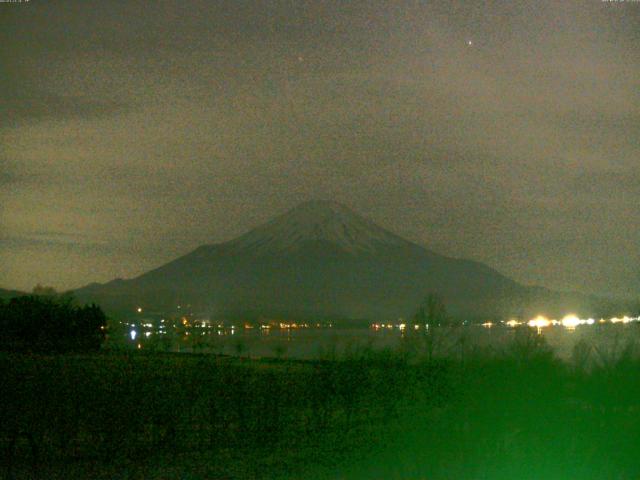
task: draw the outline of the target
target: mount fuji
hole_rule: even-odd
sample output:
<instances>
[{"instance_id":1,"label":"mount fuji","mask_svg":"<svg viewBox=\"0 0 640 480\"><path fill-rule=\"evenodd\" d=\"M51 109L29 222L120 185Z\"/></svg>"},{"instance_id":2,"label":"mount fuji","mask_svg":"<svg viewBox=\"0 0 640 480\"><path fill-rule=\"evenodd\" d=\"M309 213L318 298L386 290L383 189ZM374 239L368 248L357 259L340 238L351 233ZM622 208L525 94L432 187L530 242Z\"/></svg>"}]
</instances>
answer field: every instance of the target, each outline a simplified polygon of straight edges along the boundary
<instances>
[{"instance_id":1,"label":"mount fuji","mask_svg":"<svg viewBox=\"0 0 640 480\"><path fill-rule=\"evenodd\" d=\"M457 318L481 319L527 314L543 307L550 313L568 303L583 310L585 297L556 294L543 288L523 286L482 263L440 255L394 234L338 203L310 200L231 241L203 246L169 263L129 280L116 280L103 284L92 284L74 292L79 299L98 302L111 312L131 312L138 306L157 311L172 311L180 304L190 304L193 309L222 318L288 318L393 319L410 316L427 293L436 292L442 296L450 313Z\"/></svg>"}]
</instances>

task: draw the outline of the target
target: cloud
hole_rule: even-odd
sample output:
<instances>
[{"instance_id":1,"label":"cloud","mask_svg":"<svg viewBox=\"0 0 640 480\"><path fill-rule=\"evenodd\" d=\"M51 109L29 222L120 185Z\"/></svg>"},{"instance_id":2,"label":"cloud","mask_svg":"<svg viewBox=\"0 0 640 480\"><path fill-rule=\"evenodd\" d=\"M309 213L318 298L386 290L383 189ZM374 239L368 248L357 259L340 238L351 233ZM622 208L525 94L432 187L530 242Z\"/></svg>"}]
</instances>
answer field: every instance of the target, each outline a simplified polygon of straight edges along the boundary
<instances>
[{"instance_id":1,"label":"cloud","mask_svg":"<svg viewBox=\"0 0 640 480\"><path fill-rule=\"evenodd\" d=\"M59 95L51 92L35 91L24 91L5 94L3 99L4 107L4 116L0 127L18 127L28 123L43 120L65 120L77 118L82 119L88 119L111 115L128 111L132 106L115 100L93 99L87 97L71 95Z\"/></svg>"},{"instance_id":2,"label":"cloud","mask_svg":"<svg viewBox=\"0 0 640 480\"><path fill-rule=\"evenodd\" d=\"M79 233L73 233L49 231L38 231L20 235L14 235L8 234L0 236L0 249L6 249L43 248L84 250L89 251L112 252L114 249L105 242L92 240L86 235Z\"/></svg>"},{"instance_id":3,"label":"cloud","mask_svg":"<svg viewBox=\"0 0 640 480\"><path fill-rule=\"evenodd\" d=\"M563 288L608 289L611 276L624 277L638 220L636 210L640 90L635 87L640 74L634 6L592 2L350 2L300 1L248 2L163 1L150 7L146 1L122 2L34 3L27 9L12 9L3 34L9 57L0 95L9 114L4 116L0 168L0 227L13 233L13 248L67 248L100 238L116 248L103 256L122 270L116 276L134 275L200 244L226 240L309 197L334 197L389 227L443 253L486 261L515 278ZM87 240L32 234L39 231L83 233ZM85 270L70 282L93 281L88 248ZM610 230L625 231L625 237L609 235ZM49 261L64 261L62 253ZM592 238L590 250L583 238Z\"/></svg>"},{"instance_id":4,"label":"cloud","mask_svg":"<svg viewBox=\"0 0 640 480\"><path fill-rule=\"evenodd\" d=\"M625 169L605 169L594 171L580 173L575 176L573 184L575 191L584 193L589 195L608 194L609 198L621 195L640 195L640 165Z\"/></svg>"}]
</instances>

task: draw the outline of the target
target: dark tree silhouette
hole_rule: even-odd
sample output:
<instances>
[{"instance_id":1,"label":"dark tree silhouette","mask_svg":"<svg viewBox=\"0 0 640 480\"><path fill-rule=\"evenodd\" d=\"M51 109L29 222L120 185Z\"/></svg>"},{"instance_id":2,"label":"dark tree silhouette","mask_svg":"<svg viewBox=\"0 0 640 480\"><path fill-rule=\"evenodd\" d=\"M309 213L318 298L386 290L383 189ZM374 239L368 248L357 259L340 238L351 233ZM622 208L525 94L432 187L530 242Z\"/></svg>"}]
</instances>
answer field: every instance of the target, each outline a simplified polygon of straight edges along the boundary
<instances>
[{"instance_id":1,"label":"dark tree silhouette","mask_svg":"<svg viewBox=\"0 0 640 480\"><path fill-rule=\"evenodd\" d=\"M443 299L438 293L429 293L418 307L413 319L414 325L419 325L421 333L420 338L424 352L429 360L432 360L437 351L441 349L445 334L435 327L447 326L450 322Z\"/></svg>"},{"instance_id":2,"label":"dark tree silhouette","mask_svg":"<svg viewBox=\"0 0 640 480\"><path fill-rule=\"evenodd\" d=\"M32 293L33 295L38 296L57 297L58 293L53 287L45 286L44 286L39 283L33 288Z\"/></svg>"},{"instance_id":3,"label":"dark tree silhouette","mask_svg":"<svg viewBox=\"0 0 640 480\"><path fill-rule=\"evenodd\" d=\"M49 352L80 351L98 350L105 337L106 317L102 310L96 305L76 306L70 296L59 296L47 291L47 295L32 295L13 298L6 302L0 303L0 348L7 350Z\"/></svg>"},{"instance_id":4,"label":"dark tree silhouette","mask_svg":"<svg viewBox=\"0 0 640 480\"><path fill-rule=\"evenodd\" d=\"M449 317L447 313L446 307L442 298L439 294L430 292L419 306L414 316L414 324L432 327L444 325L449 322Z\"/></svg>"}]
</instances>

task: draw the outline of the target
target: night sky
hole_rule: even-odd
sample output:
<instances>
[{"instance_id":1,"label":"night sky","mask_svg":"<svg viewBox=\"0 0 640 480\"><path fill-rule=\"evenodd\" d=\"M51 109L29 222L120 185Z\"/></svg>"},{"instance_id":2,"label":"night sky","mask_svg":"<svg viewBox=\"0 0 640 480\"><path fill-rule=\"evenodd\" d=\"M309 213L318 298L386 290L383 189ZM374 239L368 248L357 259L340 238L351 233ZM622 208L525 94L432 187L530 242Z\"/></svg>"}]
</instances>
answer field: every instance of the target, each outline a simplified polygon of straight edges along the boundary
<instances>
[{"instance_id":1,"label":"night sky","mask_svg":"<svg viewBox=\"0 0 640 480\"><path fill-rule=\"evenodd\" d=\"M640 2L564 1L327 2L323 1L45 1L33 0L21 3L0 3L0 287L30 289L38 282L62 289L139 274L203 244L228 240L306 199L335 199L398 234L445 255L481 260L518 281L561 289L629 296L640 292Z\"/></svg>"}]
</instances>

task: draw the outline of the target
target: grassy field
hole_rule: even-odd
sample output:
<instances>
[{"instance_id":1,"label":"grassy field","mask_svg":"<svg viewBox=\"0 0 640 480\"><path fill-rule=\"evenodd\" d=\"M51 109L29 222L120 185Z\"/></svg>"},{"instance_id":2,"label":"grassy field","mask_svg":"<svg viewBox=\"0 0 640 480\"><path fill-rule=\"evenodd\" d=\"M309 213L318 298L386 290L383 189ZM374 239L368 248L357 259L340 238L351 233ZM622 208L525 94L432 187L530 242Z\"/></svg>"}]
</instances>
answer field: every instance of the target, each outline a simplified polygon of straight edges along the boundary
<instances>
[{"instance_id":1,"label":"grassy field","mask_svg":"<svg viewBox=\"0 0 640 480\"><path fill-rule=\"evenodd\" d=\"M638 479L640 475L637 447L640 443L640 361L631 346L605 358L590 355L588 345L577 346L573 363L562 363L535 337L525 335L499 351L477 350L462 358L427 359L396 352L353 351L346 358L310 362L253 360L204 355L135 352L45 356L1 354L0 438L3 451L3 474L7 478L90 479L254 479L510 479Z\"/></svg>"}]
</instances>

